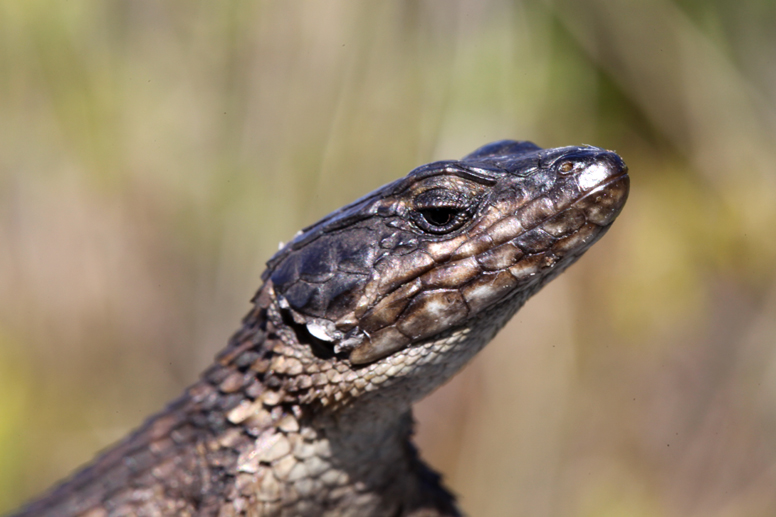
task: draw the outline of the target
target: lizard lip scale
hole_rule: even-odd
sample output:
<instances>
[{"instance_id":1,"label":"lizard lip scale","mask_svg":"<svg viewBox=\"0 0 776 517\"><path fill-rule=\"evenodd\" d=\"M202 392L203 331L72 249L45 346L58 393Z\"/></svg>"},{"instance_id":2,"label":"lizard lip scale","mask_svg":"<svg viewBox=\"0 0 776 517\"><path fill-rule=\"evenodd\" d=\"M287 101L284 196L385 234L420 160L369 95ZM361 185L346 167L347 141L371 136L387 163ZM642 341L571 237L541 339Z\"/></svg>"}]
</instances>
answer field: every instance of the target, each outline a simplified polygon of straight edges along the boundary
<instances>
[{"instance_id":1,"label":"lizard lip scale","mask_svg":"<svg viewBox=\"0 0 776 517\"><path fill-rule=\"evenodd\" d=\"M490 340L528 298L575 261L609 229L627 200L629 186L628 168L616 153L589 145L543 149L531 143L505 140L484 146L462 159L429 163L303 229L268 261L252 310L211 367L182 396L109 451L16 515L59 517L77 516L102 517L137 515L270 516L460 516L454 497L442 485L439 476L421 461L411 443L412 426L411 405L450 378Z\"/></svg>"}]
</instances>

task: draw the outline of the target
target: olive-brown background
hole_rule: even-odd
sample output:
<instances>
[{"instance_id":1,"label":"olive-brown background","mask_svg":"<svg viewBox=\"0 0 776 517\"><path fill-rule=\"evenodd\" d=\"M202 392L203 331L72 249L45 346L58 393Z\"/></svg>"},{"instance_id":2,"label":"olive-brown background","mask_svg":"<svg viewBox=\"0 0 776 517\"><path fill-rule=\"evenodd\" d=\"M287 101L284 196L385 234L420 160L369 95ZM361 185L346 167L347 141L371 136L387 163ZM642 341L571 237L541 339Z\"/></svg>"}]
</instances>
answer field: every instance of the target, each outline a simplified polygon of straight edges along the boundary
<instances>
[{"instance_id":1,"label":"olive-brown background","mask_svg":"<svg viewBox=\"0 0 776 517\"><path fill-rule=\"evenodd\" d=\"M428 161L462 156L482 144L502 138L530 139L545 147L587 143L617 150L632 168L632 196L610 233L573 268L538 295L464 372L418 407L418 441L425 457L442 471L467 512L475 516L719 517L776 515L776 19L776 4L769 0L728 1L504 0L229 2L79 0L67 2L11 0L0 3L0 514L61 478L142 421L190 383L235 329L277 244L326 213Z\"/></svg>"}]
</instances>

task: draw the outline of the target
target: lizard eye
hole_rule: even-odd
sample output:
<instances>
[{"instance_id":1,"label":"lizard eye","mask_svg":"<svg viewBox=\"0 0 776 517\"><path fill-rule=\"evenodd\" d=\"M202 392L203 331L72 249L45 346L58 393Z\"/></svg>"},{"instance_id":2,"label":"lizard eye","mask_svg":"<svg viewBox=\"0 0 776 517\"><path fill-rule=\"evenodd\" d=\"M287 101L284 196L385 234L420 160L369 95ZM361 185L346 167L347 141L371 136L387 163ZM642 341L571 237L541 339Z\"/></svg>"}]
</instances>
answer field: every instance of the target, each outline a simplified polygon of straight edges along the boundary
<instances>
[{"instance_id":1,"label":"lizard eye","mask_svg":"<svg viewBox=\"0 0 776 517\"><path fill-rule=\"evenodd\" d=\"M463 226L471 217L473 204L469 198L461 193L451 191L444 189L434 189L422 193L416 198L413 219L416 225L424 231L435 234L442 234L451 232Z\"/></svg>"},{"instance_id":2,"label":"lizard eye","mask_svg":"<svg viewBox=\"0 0 776 517\"><path fill-rule=\"evenodd\" d=\"M438 208L430 208L419 211L421 215L429 225L437 227L445 227L453 221L460 212L459 210L451 207L440 207Z\"/></svg>"}]
</instances>

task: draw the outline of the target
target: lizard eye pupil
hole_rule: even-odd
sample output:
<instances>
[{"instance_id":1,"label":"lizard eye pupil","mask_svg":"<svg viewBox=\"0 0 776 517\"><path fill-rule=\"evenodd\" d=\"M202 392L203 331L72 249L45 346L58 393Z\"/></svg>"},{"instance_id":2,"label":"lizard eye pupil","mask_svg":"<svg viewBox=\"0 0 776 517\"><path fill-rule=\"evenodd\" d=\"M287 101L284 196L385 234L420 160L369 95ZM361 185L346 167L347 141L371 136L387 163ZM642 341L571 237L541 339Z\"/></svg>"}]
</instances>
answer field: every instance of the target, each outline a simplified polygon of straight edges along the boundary
<instances>
[{"instance_id":1,"label":"lizard eye pupil","mask_svg":"<svg viewBox=\"0 0 776 517\"><path fill-rule=\"evenodd\" d=\"M413 201L413 209L410 216L415 226L425 232L437 235L449 233L458 229L471 219L476 208L477 201L464 192L441 188L434 188L420 193Z\"/></svg>"},{"instance_id":2,"label":"lizard eye pupil","mask_svg":"<svg viewBox=\"0 0 776 517\"><path fill-rule=\"evenodd\" d=\"M450 223L455 219L460 210L450 207L439 207L435 208L431 208L425 209L420 212L424 219L431 225L441 227L447 226Z\"/></svg>"}]
</instances>

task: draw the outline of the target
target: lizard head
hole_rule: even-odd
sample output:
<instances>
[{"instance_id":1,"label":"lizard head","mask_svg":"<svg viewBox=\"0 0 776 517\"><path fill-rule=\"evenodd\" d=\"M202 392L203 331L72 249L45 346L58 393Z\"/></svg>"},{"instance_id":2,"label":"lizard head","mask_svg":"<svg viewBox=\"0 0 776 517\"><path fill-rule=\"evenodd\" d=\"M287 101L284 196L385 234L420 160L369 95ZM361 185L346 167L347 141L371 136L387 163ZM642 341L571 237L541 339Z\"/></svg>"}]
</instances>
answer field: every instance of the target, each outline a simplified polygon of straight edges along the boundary
<instances>
[{"instance_id":1,"label":"lizard head","mask_svg":"<svg viewBox=\"0 0 776 517\"><path fill-rule=\"evenodd\" d=\"M626 165L616 153L592 146L543 149L529 142L503 141L486 145L461 160L436 162L417 168L404 177L331 214L302 231L270 260L263 278L274 291L279 307L323 349L352 369L373 367L378 363L401 366L415 356L419 362L436 354L427 353L427 347L468 347L460 364L475 354L531 295L583 254L609 228L626 201L629 185Z\"/></svg>"}]
</instances>

